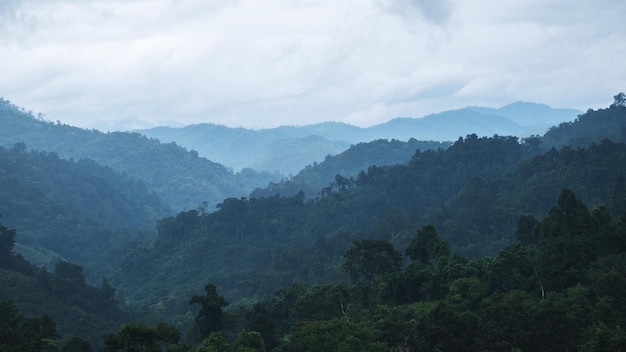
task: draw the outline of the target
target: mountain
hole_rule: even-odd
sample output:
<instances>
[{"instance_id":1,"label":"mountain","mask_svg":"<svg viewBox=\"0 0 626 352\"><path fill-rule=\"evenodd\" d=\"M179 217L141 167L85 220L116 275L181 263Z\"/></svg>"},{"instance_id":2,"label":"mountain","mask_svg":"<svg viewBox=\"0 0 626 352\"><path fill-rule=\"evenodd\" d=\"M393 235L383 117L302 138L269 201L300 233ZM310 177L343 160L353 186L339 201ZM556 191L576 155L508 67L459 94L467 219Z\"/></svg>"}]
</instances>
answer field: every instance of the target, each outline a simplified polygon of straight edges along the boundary
<instances>
[{"instance_id":1,"label":"mountain","mask_svg":"<svg viewBox=\"0 0 626 352\"><path fill-rule=\"evenodd\" d=\"M431 223L456 253L471 258L493 255L514 241L517 222L522 214L540 215L547 213L562 189L569 188L590 205L604 204L606 211L619 215L626 211L626 192L622 159L626 152L626 145L606 140L579 150L567 147L542 152L534 139L520 141L515 137L467 135L446 148L417 150L407 163L387 166L371 166L355 177L337 177L313 199L306 199L303 192L286 198L273 194L271 187L265 194L248 198L229 198L220 203L216 212L208 214L193 210L160 221L158 238L153 247L144 251L134 251L132 256L122 260L112 280L135 299L149 305L169 297L171 305L176 305L176 293L189 291L207 281L215 283L230 300L253 299L269 295L296 282L306 285L347 280L341 269L341 256L353 241L366 238L390 241L397 248L406 248L415 229ZM379 141L352 147L355 151L367 147L392 150L404 144ZM577 121L603 119L602 112L590 111ZM615 109L622 119L626 116L626 109ZM147 291L156 293L153 299L145 299Z\"/></svg>"},{"instance_id":2,"label":"mountain","mask_svg":"<svg viewBox=\"0 0 626 352\"><path fill-rule=\"evenodd\" d=\"M44 121L2 99L0 103L0 145L10 148L17 143L24 143L29 150L53 152L64 159L91 159L102 165L109 166L115 171L122 172L132 178L142 181L167 204L177 211L197 207L205 201L212 209L222 198L245 195L254 189L276 179L275 175L254 172L250 170L236 174L222 165L199 156L197 152L189 151L174 143L164 144L155 139L150 139L137 133L121 132L104 133L94 130L88 130Z\"/></svg>"},{"instance_id":3,"label":"mountain","mask_svg":"<svg viewBox=\"0 0 626 352\"><path fill-rule=\"evenodd\" d=\"M463 109L443 112L426 116L420 119L406 118L397 118L383 124L370 127L369 130L380 138L395 138L401 140L406 140L410 138L414 138L420 140L453 141L468 134L475 134L479 136L506 135L522 136L526 135L526 129L512 121L502 116L483 114L475 112L470 109Z\"/></svg>"},{"instance_id":4,"label":"mountain","mask_svg":"<svg viewBox=\"0 0 626 352\"><path fill-rule=\"evenodd\" d=\"M65 341L73 336L78 336L89 341L94 346L100 346L102 335L116 328L123 322L135 318L120 307L114 296L115 290L103 277L98 288L86 283L82 266L65 261L59 261L53 266L54 270L50 272L46 268L33 265L22 256L11 252L15 239L20 240L21 235L16 229L11 229L0 223L0 241L2 245L0 249L0 315L2 319L0 326L0 351L58 351L60 350L32 346L15 349L7 348L12 344L23 343L27 336L32 339L39 340L32 343L46 344L61 336ZM29 322L21 326L13 324L25 318L15 313L15 308L28 317ZM17 333L7 334L7 330L13 325L14 330L24 331L31 330L21 339ZM48 332L44 339L36 339L37 333ZM31 318L36 316L44 316L41 318Z\"/></svg>"},{"instance_id":5,"label":"mountain","mask_svg":"<svg viewBox=\"0 0 626 352\"><path fill-rule=\"evenodd\" d=\"M492 115L505 117L521 126L543 128L544 130L541 134L550 127L564 122L573 121L574 118L582 113L582 111L566 108L551 108L549 105L525 102L516 102L499 108L475 107L468 107L467 109L487 115Z\"/></svg>"},{"instance_id":6,"label":"mountain","mask_svg":"<svg viewBox=\"0 0 626 352\"><path fill-rule=\"evenodd\" d=\"M385 123L365 128L334 122L328 122L304 126L285 126L269 129L253 130L242 128L232 128L211 124L196 124L178 128L160 127L135 131L147 136L168 142L174 142L187 148L198 151L199 155L203 156L237 170L244 168L277 172L283 175L294 175L310 163L323 161L328 155L335 155L347 149L351 145L381 139L405 141L412 139L427 141L454 141L469 134L475 134L479 136L510 135L525 137L534 134L542 134L552 125L575 119L580 112L572 109L553 109L546 105L527 103L515 103L496 109L492 108L472 107L429 115L422 118L396 118Z\"/></svg>"},{"instance_id":7,"label":"mountain","mask_svg":"<svg viewBox=\"0 0 626 352\"><path fill-rule=\"evenodd\" d=\"M448 142L418 141L411 138L406 142L395 140L381 139L365 143L359 143L336 155L327 155L325 159L319 163L315 162L308 165L293 177L276 182L271 182L266 188L257 188L249 196L254 198L267 197L278 194L285 197L294 196L302 191L307 198L315 198L322 189L334 183L340 177L348 179L353 179L373 166L377 167L404 164L408 162L417 150L435 150L448 148L452 143Z\"/></svg>"},{"instance_id":8,"label":"mountain","mask_svg":"<svg viewBox=\"0 0 626 352\"><path fill-rule=\"evenodd\" d=\"M294 174L313 161L322 160L326 155L338 153L348 148L350 144L346 137L358 133L359 128L343 124L333 123L300 127L291 127L287 126L259 131L242 128L230 128L223 126L211 124L202 124L190 125L182 128L160 127L136 131L149 137L168 142L173 142L194 150L203 156L237 170L249 168L271 172L277 172L283 175Z\"/></svg>"},{"instance_id":9,"label":"mountain","mask_svg":"<svg viewBox=\"0 0 626 352\"><path fill-rule=\"evenodd\" d=\"M158 196L141 182L137 181L87 159L77 161L61 159L56 153L36 152L27 152L23 144L18 144L10 149L0 148L0 200L0 213L5 224L19 230L17 252L41 265L52 266L58 259L69 260L85 265L89 279L99 278L104 272L105 263L109 260L109 249L131 241L149 241L155 237L154 225L157 220L173 212L170 208L162 203Z\"/></svg>"},{"instance_id":10,"label":"mountain","mask_svg":"<svg viewBox=\"0 0 626 352\"><path fill-rule=\"evenodd\" d=\"M355 351L373 351L410 348L419 351L446 350L483 350L499 346L506 350L620 350L626 345L623 333L626 273L626 201L624 158L626 145L621 142L626 106L615 104L608 109L590 110L570 123L560 124L542 137L484 136L470 134L449 143L387 140L359 143L296 174L308 183L326 184L315 198L307 198L302 191L288 197L272 194L250 197L233 196L220 200L214 213L201 206L172 215L152 189L130 175L87 159L64 159L55 152L30 150L21 142L0 150L0 188L4 223L16 224L22 248L13 248L13 232L0 225L0 313L10 319L0 320L0 338L16 331L46 330L45 337L32 339L57 351L53 323L49 317L22 319L6 300L12 300L28 316L52 315L63 337L87 336L91 341L131 317L117 307L115 297L134 307L144 320L154 322L166 319L182 329L207 323L206 317L224 317L222 329L205 329L196 346L169 347L154 341L156 331L132 322L105 338L106 349L118 350L138 348L178 350L212 349L263 350L272 346L289 351L332 349L348 340ZM33 243L40 234L60 259L75 255L93 269L98 262L103 279L99 287L88 286L81 265L58 261L53 272L30 265L21 253L35 257L47 254ZM156 238L140 231L153 217L158 217ZM110 134L120 140L152 140L132 134ZM162 157L167 168L184 167L174 157ZM173 144L165 145L184 152L172 155L202 159ZM12 114L32 118L31 114L9 108ZM67 127L65 138L82 133ZM48 123L33 128L57 128ZM126 144L143 148L140 142ZM158 150L160 143L148 144Z\"/></svg>"},{"instance_id":11,"label":"mountain","mask_svg":"<svg viewBox=\"0 0 626 352\"><path fill-rule=\"evenodd\" d=\"M625 116L626 106L617 104L613 104L607 109L590 110L586 113L581 115L572 122L565 122L551 128L546 133L542 140L542 148L546 150L553 147L559 148L564 146L579 147L587 146L593 143L599 143L606 138L616 142L626 143L626 120Z\"/></svg>"}]
</instances>

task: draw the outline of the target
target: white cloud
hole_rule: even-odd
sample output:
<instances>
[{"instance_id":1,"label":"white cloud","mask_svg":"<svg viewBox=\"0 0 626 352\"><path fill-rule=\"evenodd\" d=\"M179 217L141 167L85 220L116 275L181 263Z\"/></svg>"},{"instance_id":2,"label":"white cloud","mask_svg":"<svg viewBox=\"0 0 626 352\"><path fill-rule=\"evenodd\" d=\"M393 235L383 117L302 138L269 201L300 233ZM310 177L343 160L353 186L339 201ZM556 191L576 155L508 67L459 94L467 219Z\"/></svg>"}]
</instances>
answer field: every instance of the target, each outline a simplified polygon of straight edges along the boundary
<instances>
[{"instance_id":1,"label":"white cloud","mask_svg":"<svg viewBox=\"0 0 626 352\"><path fill-rule=\"evenodd\" d=\"M0 95L26 108L45 113L50 119L87 127L104 125L98 121L132 119L132 124L177 121L181 123L213 122L236 126L265 127L283 124L297 125L329 120L341 120L360 125L379 123L398 116L419 116L438 111L477 104L496 106L520 99L581 108L607 106L626 80L623 58L626 54L621 28L626 16L626 6L620 1L538 1L496 2L484 0L459 1L391 0L302 1L274 0L205 1L197 0L7 0L0 2Z\"/></svg>"}]
</instances>

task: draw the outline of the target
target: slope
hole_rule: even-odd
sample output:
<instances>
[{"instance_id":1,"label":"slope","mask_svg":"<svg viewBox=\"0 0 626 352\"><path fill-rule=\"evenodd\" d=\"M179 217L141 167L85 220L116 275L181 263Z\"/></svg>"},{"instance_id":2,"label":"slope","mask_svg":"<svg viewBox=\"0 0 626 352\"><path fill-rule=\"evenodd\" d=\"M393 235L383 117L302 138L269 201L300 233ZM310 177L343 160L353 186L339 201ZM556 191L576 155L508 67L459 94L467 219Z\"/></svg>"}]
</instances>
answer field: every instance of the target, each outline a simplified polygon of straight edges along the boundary
<instances>
[{"instance_id":1,"label":"slope","mask_svg":"<svg viewBox=\"0 0 626 352\"><path fill-rule=\"evenodd\" d=\"M25 143L29 149L53 152L64 159L90 159L124 173L131 177L142 181L162 198L164 202L176 210L196 207L206 201L211 208L223 198L247 194L256 187L264 185L275 178L271 175L247 172L237 175L223 166L201 157L195 151L188 151L174 143L164 144L154 139L149 139L136 133L122 132L104 133L94 130L86 130L66 125L56 124L37 119L3 99L0 99L0 146L11 147L16 143Z\"/></svg>"},{"instance_id":2,"label":"slope","mask_svg":"<svg viewBox=\"0 0 626 352\"><path fill-rule=\"evenodd\" d=\"M292 197L240 198L225 199L214 214L190 211L159 221L159 237L152 248L136 252L121 261L113 277L117 285L139 302L150 304L181 299L208 282L214 282L230 301L267 297L280 288L288 287L294 282L310 285L322 282L335 282L347 279L340 270L341 255L355 239L373 238L391 241L396 248L405 249L416 228L433 223L455 252L471 258L493 255L513 241L518 217L523 214L545 214L563 188L571 189L589 205L606 204L608 210L616 214L626 212L626 189L623 185L625 145L607 141L581 149L564 148L537 155L536 145L518 142L516 137L480 137L471 135L457 141L447 149L417 151L408 164L385 167L372 167L354 179L340 178L317 198L306 201L302 193ZM588 118L598 118L594 111ZM149 299L148 292L156 295Z\"/></svg>"},{"instance_id":3,"label":"slope","mask_svg":"<svg viewBox=\"0 0 626 352\"><path fill-rule=\"evenodd\" d=\"M450 146L450 142L418 141L410 138L407 142L396 140L381 140L353 145L345 151L333 156L329 155L321 162L308 165L293 177L275 183L271 183L265 188L258 188L249 195L254 198L273 196L277 194L288 197L295 195L302 190L307 198L315 198L323 188L327 187L342 178L353 179L372 166L387 166L407 163L417 150L431 150L444 149Z\"/></svg>"},{"instance_id":4,"label":"slope","mask_svg":"<svg viewBox=\"0 0 626 352\"><path fill-rule=\"evenodd\" d=\"M59 257L83 264L88 270L89 278L100 277L107 259L108 248L117 242L124 242L134 238L147 240L154 236L154 225L158 219L173 211L162 203L159 198L142 183L115 172L111 168L101 166L90 160L69 161L59 158L55 153L27 152L24 144L18 144L11 149L0 148L0 200L0 212L8 226L20 229L19 243L25 246L20 253L38 253L40 263L53 262L44 258Z\"/></svg>"},{"instance_id":5,"label":"slope","mask_svg":"<svg viewBox=\"0 0 626 352\"><path fill-rule=\"evenodd\" d=\"M104 278L98 287L86 285L81 266L63 261L56 264L53 272L49 272L44 268L34 266L20 255L11 253L13 242L16 238L20 240L20 234L0 223L0 240L2 246L0 256L0 308L3 302L11 302L24 314L29 317L44 316L43 325L52 329L56 321L56 332L64 339L77 336L87 340L94 346L101 346L101 337L104 333L114 330L123 322L133 318L130 313L125 312L115 299L115 291ZM8 316L2 315L3 323L9 323ZM8 341L0 341L1 345Z\"/></svg>"}]
</instances>

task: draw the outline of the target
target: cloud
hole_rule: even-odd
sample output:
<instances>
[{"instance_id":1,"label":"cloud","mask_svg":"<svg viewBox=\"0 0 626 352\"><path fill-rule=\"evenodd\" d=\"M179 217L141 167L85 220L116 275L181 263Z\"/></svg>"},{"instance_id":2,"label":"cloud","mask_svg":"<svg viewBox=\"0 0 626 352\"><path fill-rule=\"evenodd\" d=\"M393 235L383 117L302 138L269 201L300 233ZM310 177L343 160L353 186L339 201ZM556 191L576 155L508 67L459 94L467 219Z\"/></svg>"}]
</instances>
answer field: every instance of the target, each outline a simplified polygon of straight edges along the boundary
<instances>
[{"instance_id":1,"label":"cloud","mask_svg":"<svg viewBox=\"0 0 626 352\"><path fill-rule=\"evenodd\" d=\"M416 17L420 17L428 21L435 23L444 23L449 17L452 11L450 2L446 0L437 1L425 0L379 0L379 5L384 9L394 14L405 18L409 20L415 20Z\"/></svg>"},{"instance_id":2,"label":"cloud","mask_svg":"<svg viewBox=\"0 0 626 352\"><path fill-rule=\"evenodd\" d=\"M181 123L212 122L234 126L267 127L283 124L297 125L337 119L364 126L379 123L398 116L421 116L438 111L479 104L496 106L520 99L580 108L607 106L626 78L620 58L626 57L626 47L619 29L626 18L626 6L619 1L569 2L563 0L502 2L482 0L455 1L395 0L298 1L276 0L203 1L199 0L6 0L0 3L0 94L15 103L64 122L89 127L108 121L131 119L133 124L172 121Z\"/></svg>"}]
</instances>

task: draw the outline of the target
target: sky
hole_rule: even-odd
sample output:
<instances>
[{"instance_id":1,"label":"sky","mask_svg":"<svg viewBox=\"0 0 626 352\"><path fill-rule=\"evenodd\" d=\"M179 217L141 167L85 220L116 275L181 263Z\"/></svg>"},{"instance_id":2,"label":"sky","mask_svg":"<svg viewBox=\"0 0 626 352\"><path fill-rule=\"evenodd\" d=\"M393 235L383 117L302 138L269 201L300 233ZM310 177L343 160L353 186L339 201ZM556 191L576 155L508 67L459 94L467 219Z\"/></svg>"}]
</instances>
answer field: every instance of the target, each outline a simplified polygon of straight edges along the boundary
<instances>
[{"instance_id":1,"label":"sky","mask_svg":"<svg viewBox=\"0 0 626 352\"><path fill-rule=\"evenodd\" d=\"M584 110L608 107L617 93L626 90L626 0L609 0L267 0L0 0L0 96L27 110L44 114L46 119L86 128L131 130L162 125L179 126L197 123L214 123L235 127L260 128L337 121L365 127L385 122L396 117L417 117L472 105L495 107L518 101L544 103L551 106Z\"/></svg>"}]
</instances>

